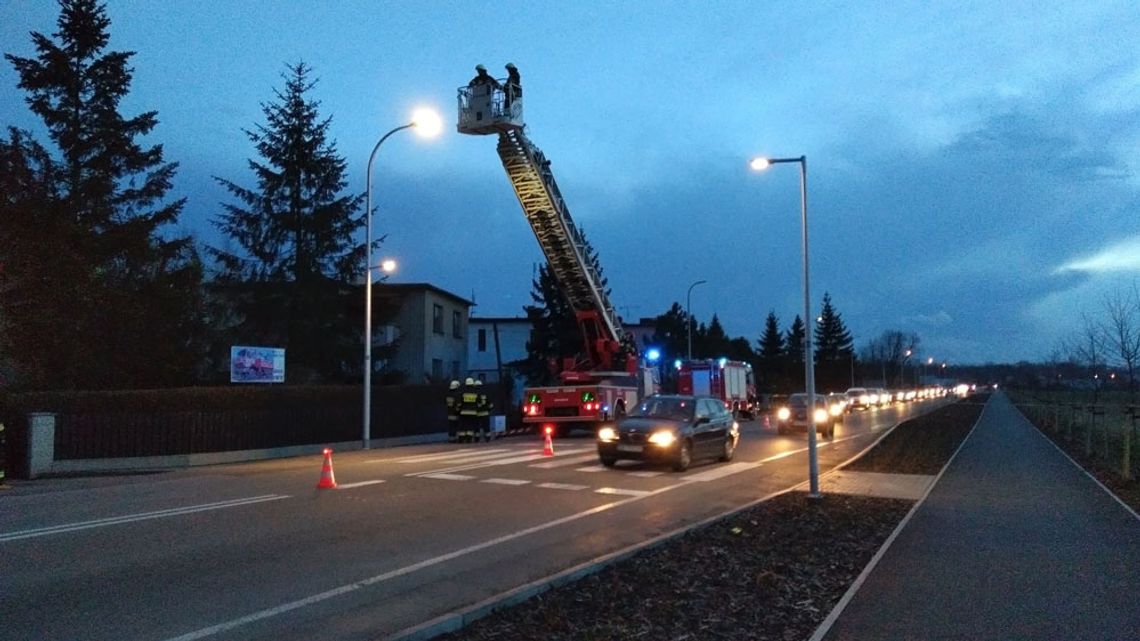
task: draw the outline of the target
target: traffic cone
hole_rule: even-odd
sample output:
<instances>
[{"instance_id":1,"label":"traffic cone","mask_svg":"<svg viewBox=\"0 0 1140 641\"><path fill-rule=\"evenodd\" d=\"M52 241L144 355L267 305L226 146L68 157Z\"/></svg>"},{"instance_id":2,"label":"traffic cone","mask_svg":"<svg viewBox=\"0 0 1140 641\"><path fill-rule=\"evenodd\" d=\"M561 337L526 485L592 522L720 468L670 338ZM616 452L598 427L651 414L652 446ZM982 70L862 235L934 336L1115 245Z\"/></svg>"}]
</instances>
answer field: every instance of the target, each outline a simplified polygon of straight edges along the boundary
<instances>
[{"instance_id":1,"label":"traffic cone","mask_svg":"<svg viewBox=\"0 0 1140 641\"><path fill-rule=\"evenodd\" d=\"M552 437L553 427L547 426L543 429L545 437L544 444L543 456L554 456Z\"/></svg>"},{"instance_id":2,"label":"traffic cone","mask_svg":"<svg viewBox=\"0 0 1140 641\"><path fill-rule=\"evenodd\" d=\"M331 455L332 451L329 447L323 450L324 458L320 479L317 488L320 489L335 489L337 486L334 477Z\"/></svg>"}]
</instances>

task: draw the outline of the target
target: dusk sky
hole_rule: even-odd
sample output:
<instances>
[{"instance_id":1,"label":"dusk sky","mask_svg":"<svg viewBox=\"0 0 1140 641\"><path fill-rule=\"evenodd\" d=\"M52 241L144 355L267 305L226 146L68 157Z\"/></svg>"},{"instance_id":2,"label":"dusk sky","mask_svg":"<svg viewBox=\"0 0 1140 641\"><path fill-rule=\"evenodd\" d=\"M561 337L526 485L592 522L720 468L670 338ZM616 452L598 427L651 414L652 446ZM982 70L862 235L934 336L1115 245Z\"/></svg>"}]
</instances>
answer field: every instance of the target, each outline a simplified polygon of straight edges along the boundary
<instances>
[{"instance_id":1,"label":"dusk sky","mask_svg":"<svg viewBox=\"0 0 1140 641\"><path fill-rule=\"evenodd\" d=\"M348 162L353 190L364 191L367 156L381 135L408 120L415 106L434 105L445 119L445 135L430 141L402 131L383 145L374 178L377 230L389 238L379 254L401 262L394 282L428 282L476 301L475 315L518 316L528 301L533 268L543 258L495 152L495 138L455 134L456 91L482 62L498 77L510 61L521 69L529 136L548 156L570 211L598 251L618 312L628 320L662 313L696 281L691 310L703 322L717 312L730 335L758 339L769 309L786 325L803 310L798 171L791 163L752 173L747 163L754 155L807 156L813 315L826 291L861 346L887 328L917 332L923 355L953 364L1042 359L1089 314L1100 315L1106 294L1135 284L1140 264L1140 4L1123 2L422 2L195 0L107 1L112 50L133 50L134 79L124 114L157 109L159 125L148 140L164 144L166 160L181 163L172 196L189 198L180 226L208 245L224 242L209 223L229 196L210 176L254 186L246 161L256 154L242 131L265 121L259 104L271 100L287 64L303 60L314 68L322 114L333 118L331 133ZM5 53L34 56L29 32L55 33L58 7L47 0L6 0L0 4L0 42ZM46 141L8 62L0 64L0 124L29 128Z\"/></svg>"}]
</instances>

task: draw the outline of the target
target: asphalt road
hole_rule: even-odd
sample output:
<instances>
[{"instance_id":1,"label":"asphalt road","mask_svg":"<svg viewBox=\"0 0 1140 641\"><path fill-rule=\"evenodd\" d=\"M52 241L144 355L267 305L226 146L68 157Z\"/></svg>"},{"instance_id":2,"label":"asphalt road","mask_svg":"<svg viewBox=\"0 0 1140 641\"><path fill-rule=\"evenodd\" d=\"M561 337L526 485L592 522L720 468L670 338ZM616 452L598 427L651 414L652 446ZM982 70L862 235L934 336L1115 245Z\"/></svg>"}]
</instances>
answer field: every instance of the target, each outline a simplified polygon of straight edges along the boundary
<instances>
[{"instance_id":1,"label":"asphalt road","mask_svg":"<svg viewBox=\"0 0 1140 641\"><path fill-rule=\"evenodd\" d=\"M754 422L744 424L741 444L732 463L699 462L683 474L627 461L610 470L599 465L589 437L555 440L555 457L543 457L536 437L502 439L491 444L419 446L333 454L337 490L316 490L322 462L319 456L132 476L54 479L25 483L0 494L0 640L92 639L182 641L197 639L285 640L323 638L372 641L532 581L720 513L807 480L806 437L802 434L782 437ZM819 467L823 472L867 447L885 428L936 405L935 400L849 415L831 442L820 439Z\"/></svg>"}]
</instances>

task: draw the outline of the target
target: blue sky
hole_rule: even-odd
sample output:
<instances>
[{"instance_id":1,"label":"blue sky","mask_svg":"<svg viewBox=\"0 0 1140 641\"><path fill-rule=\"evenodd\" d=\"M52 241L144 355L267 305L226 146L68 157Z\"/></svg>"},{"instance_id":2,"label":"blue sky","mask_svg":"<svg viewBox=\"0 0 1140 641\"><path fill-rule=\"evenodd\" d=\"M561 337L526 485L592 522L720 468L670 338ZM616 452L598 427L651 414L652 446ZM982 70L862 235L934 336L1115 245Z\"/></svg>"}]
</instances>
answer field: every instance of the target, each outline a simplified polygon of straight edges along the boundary
<instances>
[{"instance_id":1,"label":"blue sky","mask_svg":"<svg viewBox=\"0 0 1140 641\"><path fill-rule=\"evenodd\" d=\"M1105 294L1135 282L1140 266L1140 54L1140 8L1133 2L810 2L366 2L110 0L112 50L134 50L135 78L124 112L157 109L160 123L151 139L164 144L167 159L181 163L175 195L189 197L181 226L207 244L222 242L208 223L228 197L209 177L216 175L251 186L246 161L255 154L241 131L263 121L259 103L271 100L285 65L303 59L321 80L314 91L350 170L353 189L363 191L367 155L382 133L407 121L414 107L434 104L445 118L445 136L429 142L403 132L383 145L375 174L376 225L389 239L381 253L399 258L398 282L429 282L477 300L477 315L520 315L540 252L495 154L493 139L454 134L455 88L467 82L478 62L500 76L507 61L521 70L529 135L549 158L572 213L599 252L619 312L628 318L660 314L699 278L709 283L693 290L693 313L703 321L717 312L730 334L757 338L769 309L786 325L802 308L798 173L792 164L753 174L747 163L753 155L808 156L812 301L829 292L860 346L887 328L918 332L924 355L956 363L1043 359L1087 314L1100 314ZM30 31L54 32L57 8L44 0L8 0L0 6L2 51L31 56ZM0 65L0 123L38 130L9 64Z\"/></svg>"}]
</instances>

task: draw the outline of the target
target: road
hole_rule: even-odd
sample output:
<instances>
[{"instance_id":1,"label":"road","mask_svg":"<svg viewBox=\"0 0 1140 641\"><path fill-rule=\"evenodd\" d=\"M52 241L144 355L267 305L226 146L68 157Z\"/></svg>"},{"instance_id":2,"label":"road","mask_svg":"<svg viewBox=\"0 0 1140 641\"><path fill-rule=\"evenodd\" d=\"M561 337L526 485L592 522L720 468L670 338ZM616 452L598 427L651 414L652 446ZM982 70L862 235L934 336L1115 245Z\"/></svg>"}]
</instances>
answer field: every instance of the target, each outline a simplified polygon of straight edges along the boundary
<instances>
[{"instance_id":1,"label":"road","mask_svg":"<svg viewBox=\"0 0 1140 641\"><path fill-rule=\"evenodd\" d=\"M489 444L418 446L333 454L338 490L315 490L323 461L317 456L132 476L53 479L24 484L0 496L0 640L91 639L185 641L200 639L282 640L324 638L371 641L584 562L721 513L807 479L806 436L779 436L751 421L743 424L742 442L732 463L700 462L684 474L628 461L610 470L598 465L591 439L572 437L555 441L555 457L543 457L536 437L503 439ZM820 469L825 471L862 450L890 426L936 405L935 400L848 415L832 442L820 439Z\"/></svg>"}]
</instances>

